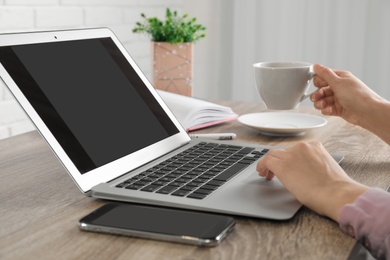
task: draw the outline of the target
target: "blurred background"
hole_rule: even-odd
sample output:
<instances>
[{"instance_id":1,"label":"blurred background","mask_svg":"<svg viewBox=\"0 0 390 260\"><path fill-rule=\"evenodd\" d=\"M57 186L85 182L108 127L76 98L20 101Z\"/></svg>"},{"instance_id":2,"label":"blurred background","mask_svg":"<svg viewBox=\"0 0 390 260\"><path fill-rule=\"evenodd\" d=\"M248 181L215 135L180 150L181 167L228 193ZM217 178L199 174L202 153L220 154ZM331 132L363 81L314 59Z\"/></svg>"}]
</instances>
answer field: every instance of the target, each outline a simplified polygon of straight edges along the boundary
<instances>
[{"instance_id":1,"label":"blurred background","mask_svg":"<svg viewBox=\"0 0 390 260\"><path fill-rule=\"evenodd\" d=\"M386 99L390 100L390 88L387 77L390 72L390 1L382 0L244 0L89 0L0 0L0 33L62 29L100 27L109 27L117 36L147 76L151 78L151 48L150 39L145 35L131 33L136 21L141 21L140 13L144 13L149 17L155 16L163 18L167 7L177 11L181 14L188 13L190 17L197 17L197 22L207 26L206 37L195 44L194 59L194 97L211 100L226 99L254 102L261 102L254 85L251 64L262 61L289 61L293 60L320 63L333 68L351 71L375 91ZM0 80L0 139L33 130L33 126L4 84Z\"/></svg>"}]
</instances>

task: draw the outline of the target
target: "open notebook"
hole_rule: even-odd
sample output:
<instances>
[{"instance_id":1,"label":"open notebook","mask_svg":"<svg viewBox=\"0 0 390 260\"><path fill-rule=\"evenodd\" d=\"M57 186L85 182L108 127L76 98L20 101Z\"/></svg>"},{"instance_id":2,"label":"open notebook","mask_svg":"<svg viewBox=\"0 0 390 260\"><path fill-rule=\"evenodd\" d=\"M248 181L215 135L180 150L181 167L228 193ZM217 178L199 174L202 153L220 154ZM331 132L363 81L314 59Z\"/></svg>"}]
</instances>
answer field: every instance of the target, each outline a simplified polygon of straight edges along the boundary
<instances>
[{"instance_id":1,"label":"open notebook","mask_svg":"<svg viewBox=\"0 0 390 260\"><path fill-rule=\"evenodd\" d=\"M178 120L186 130L187 132L211 126L234 120L239 116L229 107L220 105L210 102L195 98L177 94L160 90L157 91L167 105L171 110Z\"/></svg>"}]
</instances>

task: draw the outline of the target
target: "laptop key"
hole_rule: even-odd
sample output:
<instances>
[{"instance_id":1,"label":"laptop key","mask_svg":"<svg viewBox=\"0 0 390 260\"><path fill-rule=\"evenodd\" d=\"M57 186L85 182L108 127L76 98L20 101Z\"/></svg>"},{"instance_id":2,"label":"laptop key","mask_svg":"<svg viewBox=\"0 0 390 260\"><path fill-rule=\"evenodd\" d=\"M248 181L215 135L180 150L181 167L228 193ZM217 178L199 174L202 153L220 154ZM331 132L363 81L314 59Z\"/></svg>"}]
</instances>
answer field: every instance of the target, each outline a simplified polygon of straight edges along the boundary
<instances>
[{"instance_id":1,"label":"laptop key","mask_svg":"<svg viewBox=\"0 0 390 260\"><path fill-rule=\"evenodd\" d=\"M139 190L142 186L141 185L137 185L131 184L125 187L125 189Z\"/></svg>"},{"instance_id":2,"label":"laptop key","mask_svg":"<svg viewBox=\"0 0 390 260\"><path fill-rule=\"evenodd\" d=\"M122 183L121 183L115 186L115 187L120 188L122 188L128 185L129 184L124 182Z\"/></svg>"},{"instance_id":3,"label":"laptop key","mask_svg":"<svg viewBox=\"0 0 390 260\"><path fill-rule=\"evenodd\" d=\"M240 154L244 154L242 155L247 154L254 150L255 149L250 147L246 147L237 152Z\"/></svg>"},{"instance_id":4,"label":"laptop key","mask_svg":"<svg viewBox=\"0 0 390 260\"><path fill-rule=\"evenodd\" d=\"M139 186L144 186L150 183L151 182L142 181L138 181L132 184Z\"/></svg>"},{"instance_id":5,"label":"laptop key","mask_svg":"<svg viewBox=\"0 0 390 260\"><path fill-rule=\"evenodd\" d=\"M186 186L198 187L204 184L202 183L204 182L197 182L191 181L193 182L189 182Z\"/></svg>"},{"instance_id":6,"label":"laptop key","mask_svg":"<svg viewBox=\"0 0 390 260\"><path fill-rule=\"evenodd\" d=\"M140 190L143 191L152 192L160 188L162 186L156 185L149 185L145 187Z\"/></svg>"},{"instance_id":7,"label":"laptop key","mask_svg":"<svg viewBox=\"0 0 390 260\"><path fill-rule=\"evenodd\" d=\"M252 162L256 161L256 159L252 159L244 158L238 162L244 164L249 164L247 165L254 163Z\"/></svg>"},{"instance_id":8,"label":"laptop key","mask_svg":"<svg viewBox=\"0 0 390 260\"><path fill-rule=\"evenodd\" d=\"M200 188L194 191L194 193L197 193L207 195L213 192L213 190L206 189Z\"/></svg>"},{"instance_id":9,"label":"laptop key","mask_svg":"<svg viewBox=\"0 0 390 260\"><path fill-rule=\"evenodd\" d=\"M169 183L170 186L180 187L181 186L185 184L185 183L173 181L174 182Z\"/></svg>"},{"instance_id":10,"label":"laptop key","mask_svg":"<svg viewBox=\"0 0 390 260\"><path fill-rule=\"evenodd\" d=\"M167 184L168 183L170 182L164 181L156 181L151 184L159 186L161 187Z\"/></svg>"},{"instance_id":11,"label":"laptop key","mask_svg":"<svg viewBox=\"0 0 390 260\"><path fill-rule=\"evenodd\" d=\"M200 187L203 189L214 190L215 190L220 186L215 186L206 184Z\"/></svg>"},{"instance_id":12,"label":"laptop key","mask_svg":"<svg viewBox=\"0 0 390 260\"><path fill-rule=\"evenodd\" d=\"M189 195L188 194L187 198L200 199L204 199L207 195L205 194L193 193Z\"/></svg>"},{"instance_id":13,"label":"laptop key","mask_svg":"<svg viewBox=\"0 0 390 260\"><path fill-rule=\"evenodd\" d=\"M187 195L187 194L191 192L187 190L185 190L180 189L176 191L171 194L171 195L183 197Z\"/></svg>"},{"instance_id":14,"label":"laptop key","mask_svg":"<svg viewBox=\"0 0 390 260\"><path fill-rule=\"evenodd\" d=\"M210 185L219 187L220 186L224 184L226 182L222 181L216 180L212 180L208 182L207 181L206 185Z\"/></svg>"},{"instance_id":15,"label":"laptop key","mask_svg":"<svg viewBox=\"0 0 390 260\"><path fill-rule=\"evenodd\" d=\"M170 185L166 186L158 190L156 193L165 194L169 194L173 191L179 187L175 186L168 186Z\"/></svg>"},{"instance_id":16,"label":"laptop key","mask_svg":"<svg viewBox=\"0 0 390 260\"><path fill-rule=\"evenodd\" d=\"M247 164L236 163L226 170L220 174L213 178L215 179L212 180L227 181L237 174L249 165Z\"/></svg>"}]
</instances>

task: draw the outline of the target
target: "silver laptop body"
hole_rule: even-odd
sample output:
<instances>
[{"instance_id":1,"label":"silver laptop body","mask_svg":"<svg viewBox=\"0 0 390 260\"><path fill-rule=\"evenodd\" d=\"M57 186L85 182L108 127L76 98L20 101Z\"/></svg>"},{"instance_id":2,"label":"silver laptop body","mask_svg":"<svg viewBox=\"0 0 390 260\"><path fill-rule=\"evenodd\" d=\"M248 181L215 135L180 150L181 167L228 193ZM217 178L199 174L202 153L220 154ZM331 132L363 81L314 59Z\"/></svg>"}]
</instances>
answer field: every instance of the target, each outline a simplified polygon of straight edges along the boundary
<instances>
[{"instance_id":1,"label":"silver laptop body","mask_svg":"<svg viewBox=\"0 0 390 260\"><path fill-rule=\"evenodd\" d=\"M30 118L81 191L88 196L97 198L222 213L260 218L283 220L291 218L302 205L277 180L267 181L257 175L255 162L243 168L239 173L224 181L222 185L203 198L191 198L188 194L180 196L158 193L157 190L148 191L127 188L130 179L165 165L164 161L200 144L211 143L234 149L238 146L243 146L253 154L260 154L272 147L227 141L223 142L195 139L191 140L188 135L113 33L107 28L4 34L0 34L0 76ZM206 186L211 179L202 183Z\"/></svg>"}]
</instances>

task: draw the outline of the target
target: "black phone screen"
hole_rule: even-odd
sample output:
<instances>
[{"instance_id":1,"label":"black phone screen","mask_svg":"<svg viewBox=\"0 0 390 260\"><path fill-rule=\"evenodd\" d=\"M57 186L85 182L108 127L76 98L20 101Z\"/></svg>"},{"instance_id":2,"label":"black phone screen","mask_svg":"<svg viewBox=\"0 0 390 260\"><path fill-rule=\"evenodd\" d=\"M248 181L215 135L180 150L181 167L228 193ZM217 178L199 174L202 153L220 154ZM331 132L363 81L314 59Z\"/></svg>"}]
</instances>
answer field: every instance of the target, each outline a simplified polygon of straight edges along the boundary
<instances>
[{"instance_id":1,"label":"black phone screen","mask_svg":"<svg viewBox=\"0 0 390 260\"><path fill-rule=\"evenodd\" d=\"M164 208L129 204L107 204L98 209L87 216L80 220L80 223L104 227L130 230L176 236L187 236L205 239L214 239L222 233L226 228L231 227L234 223L234 218L221 215L206 213L182 210Z\"/></svg>"}]
</instances>

